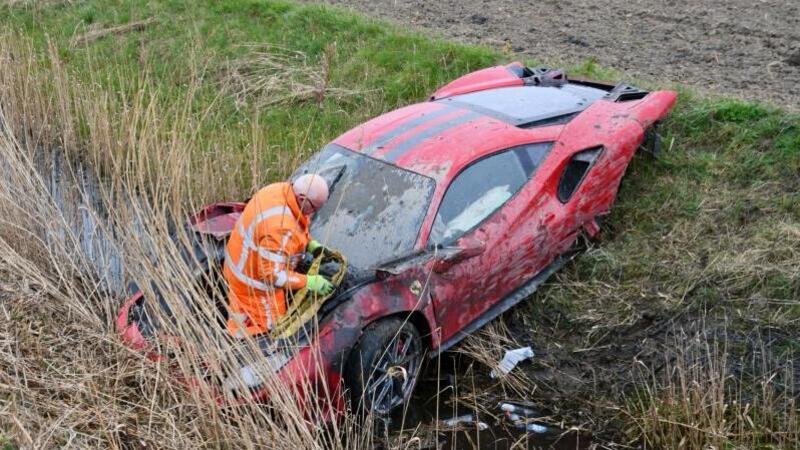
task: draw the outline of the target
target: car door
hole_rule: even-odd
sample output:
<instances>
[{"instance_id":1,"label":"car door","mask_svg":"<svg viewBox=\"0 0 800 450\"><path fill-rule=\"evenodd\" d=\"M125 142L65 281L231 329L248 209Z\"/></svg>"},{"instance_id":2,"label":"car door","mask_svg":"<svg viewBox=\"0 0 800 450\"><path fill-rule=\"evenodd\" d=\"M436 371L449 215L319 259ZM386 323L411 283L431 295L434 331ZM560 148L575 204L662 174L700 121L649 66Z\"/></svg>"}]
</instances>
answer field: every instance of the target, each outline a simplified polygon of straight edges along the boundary
<instances>
[{"instance_id":1,"label":"car door","mask_svg":"<svg viewBox=\"0 0 800 450\"><path fill-rule=\"evenodd\" d=\"M521 283L544 261L534 249L542 243L537 241L538 209L532 207L534 193L529 182L553 145L549 143L520 146L498 152L474 162L454 178L442 199L428 241L436 253L431 275L430 284L436 318L441 327L441 339L446 342Z\"/></svg>"}]
</instances>

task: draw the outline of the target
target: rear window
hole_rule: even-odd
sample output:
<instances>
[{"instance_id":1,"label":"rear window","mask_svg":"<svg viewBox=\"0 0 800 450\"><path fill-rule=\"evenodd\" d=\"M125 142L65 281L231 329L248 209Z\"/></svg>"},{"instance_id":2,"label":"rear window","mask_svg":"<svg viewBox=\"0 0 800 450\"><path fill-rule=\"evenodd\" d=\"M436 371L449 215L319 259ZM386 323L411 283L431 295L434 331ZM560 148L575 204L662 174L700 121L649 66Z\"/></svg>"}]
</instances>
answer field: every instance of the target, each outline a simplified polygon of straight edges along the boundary
<instances>
[{"instance_id":1,"label":"rear window","mask_svg":"<svg viewBox=\"0 0 800 450\"><path fill-rule=\"evenodd\" d=\"M570 115L584 110L595 101L603 97L607 93L602 90L590 87L571 84L567 84L559 87L524 86L492 89L445 98L436 101L469 109L498 119L513 125L524 127L529 124L557 117L572 119Z\"/></svg>"}]
</instances>

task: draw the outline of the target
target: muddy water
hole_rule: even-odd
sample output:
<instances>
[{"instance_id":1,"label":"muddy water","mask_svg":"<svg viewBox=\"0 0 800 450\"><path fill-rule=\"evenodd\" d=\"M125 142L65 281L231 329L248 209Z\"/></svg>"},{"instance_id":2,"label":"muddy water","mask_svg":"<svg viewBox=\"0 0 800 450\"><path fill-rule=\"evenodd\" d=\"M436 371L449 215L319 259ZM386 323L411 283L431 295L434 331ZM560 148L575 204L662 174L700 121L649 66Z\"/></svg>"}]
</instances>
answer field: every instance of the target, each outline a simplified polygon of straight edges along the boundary
<instances>
[{"instance_id":1,"label":"muddy water","mask_svg":"<svg viewBox=\"0 0 800 450\"><path fill-rule=\"evenodd\" d=\"M592 443L591 436L550 426L546 433L534 433L519 429L500 412L498 404L511 400L495 392L496 382L478 373L460 387L451 385L451 380L464 378L464 374L470 370L468 358L446 352L441 359L441 364L430 363L422 377L407 410L394 417L390 425L390 448L433 449L544 449L569 450L589 449ZM449 418L471 415L487 427L483 429L474 423L463 423L457 427L451 428L442 423ZM410 436L408 431L401 434L400 430L416 430L419 441L411 441L401 436ZM476 400L458 402L457 396L463 400L474 397L481 404L468 407L463 405Z\"/></svg>"},{"instance_id":2,"label":"muddy water","mask_svg":"<svg viewBox=\"0 0 800 450\"><path fill-rule=\"evenodd\" d=\"M121 254L114 241L108 222L99 177L89 168L82 165L69 165L62 151L55 151L47 155L37 158L34 164L54 202L64 220L63 225L58 225L55 233L47 235L49 241L56 240L75 243L71 249L83 263L83 269L99 282L102 289L114 294L121 294L125 289L124 270Z\"/></svg>"}]
</instances>

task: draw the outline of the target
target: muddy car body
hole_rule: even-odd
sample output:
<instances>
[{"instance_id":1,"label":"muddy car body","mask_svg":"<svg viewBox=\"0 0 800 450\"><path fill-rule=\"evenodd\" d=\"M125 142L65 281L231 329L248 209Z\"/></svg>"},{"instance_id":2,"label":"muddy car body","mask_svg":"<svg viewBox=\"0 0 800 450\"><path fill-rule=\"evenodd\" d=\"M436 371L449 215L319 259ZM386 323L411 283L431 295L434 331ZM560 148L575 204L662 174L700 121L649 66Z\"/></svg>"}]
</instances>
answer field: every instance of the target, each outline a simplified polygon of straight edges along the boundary
<instances>
[{"instance_id":1,"label":"muddy car body","mask_svg":"<svg viewBox=\"0 0 800 450\"><path fill-rule=\"evenodd\" d=\"M353 266L347 281L318 313L318 335L297 338L304 344L288 358L279 375L292 385L296 373L323 373L311 383L337 393L343 385L360 398L370 397L370 408L385 414L409 398L424 354L436 355L534 292L541 283L561 266L582 231L593 237L600 231L595 219L609 212L628 164L642 144L658 149L654 125L667 114L677 98L673 91L645 92L628 86L569 80L560 72L526 68L516 62L468 74L439 89L428 101L389 112L342 134L297 171L324 175L332 186L331 200L313 220L312 233L322 242L341 251ZM245 204L221 203L207 207L189 220L194 232L217 244L204 256L223 264L221 248ZM142 330L143 293L136 293L125 302L117 321L126 340L138 348L146 348L148 336ZM394 380L386 368L403 366L405 380ZM255 385L250 388L255 399L267 394ZM319 372L307 368L319 364ZM322 358L310 357L317 350Z\"/></svg>"}]
</instances>

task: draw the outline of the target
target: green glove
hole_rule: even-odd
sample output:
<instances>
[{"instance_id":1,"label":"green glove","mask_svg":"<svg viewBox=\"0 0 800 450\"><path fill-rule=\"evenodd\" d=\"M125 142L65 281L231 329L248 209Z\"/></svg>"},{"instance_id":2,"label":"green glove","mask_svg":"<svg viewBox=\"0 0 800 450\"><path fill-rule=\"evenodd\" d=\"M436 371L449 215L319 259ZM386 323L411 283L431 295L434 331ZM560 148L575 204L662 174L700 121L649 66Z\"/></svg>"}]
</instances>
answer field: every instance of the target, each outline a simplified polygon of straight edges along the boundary
<instances>
[{"instance_id":1,"label":"green glove","mask_svg":"<svg viewBox=\"0 0 800 450\"><path fill-rule=\"evenodd\" d=\"M306 288L311 291L319 295L326 296L330 294L334 290L334 286L326 279L320 275L307 275L307 281Z\"/></svg>"},{"instance_id":2,"label":"green glove","mask_svg":"<svg viewBox=\"0 0 800 450\"><path fill-rule=\"evenodd\" d=\"M307 247L307 251L311 253L313 253L318 249L323 247L321 243L318 241L314 239L313 239L308 243Z\"/></svg>"}]
</instances>

